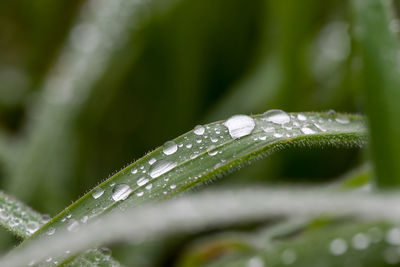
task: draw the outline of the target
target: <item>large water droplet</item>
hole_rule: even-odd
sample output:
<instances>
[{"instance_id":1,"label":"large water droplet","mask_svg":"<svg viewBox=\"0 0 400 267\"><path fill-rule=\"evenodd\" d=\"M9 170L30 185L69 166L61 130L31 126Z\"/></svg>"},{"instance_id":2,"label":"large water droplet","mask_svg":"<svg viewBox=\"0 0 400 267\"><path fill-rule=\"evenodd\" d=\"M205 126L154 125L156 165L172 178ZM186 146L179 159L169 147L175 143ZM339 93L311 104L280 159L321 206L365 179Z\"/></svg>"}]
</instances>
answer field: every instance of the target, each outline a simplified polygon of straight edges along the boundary
<instances>
[{"instance_id":1,"label":"large water droplet","mask_svg":"<svg viewBox=\"0 0 400 267\"><path fill-rule=\"evenodd\" d=\"M148 184L149 179L146 178L146 177L142 177L137 180L137 184L138 186L142 186L146 184L147 182Z\"/></svg>"},{"instance_id":2,"label":"large water droplet","mask_svg":"<svg viewBox=\"0 0 400 267\"><path fill-rule=\"evenodd\" d=\"M173 154L177 151L178 147L176 143L172 141L168 141L164 144L163 148L163 152L165 155L169 155Z\"/></svg>"},{"instance_id":3,"label":"large water droplet","mask_svg":"<svg viewBox=\"0 0 400 267\"><path fill-rule=\"evenodd\" d=\"M175 162L170 161L166 160L160 160L151 166L149 173L152 178L154 178L158 177L163 174L171 170L177 166L177 163Z\"/></svg>"},{"instance_id":4,"label":"large water droplet","mask_svg":"<svg viewBox=\"0 0 400 267\"><path fill-rule=\"evenodd\" d=\"M238 138L248 135L252 132L255 126L255 122L254 121L251 117L244 115L235 115L228 119L224 124L228 129L229 131L230 136L235 139Z\"/></svg>"},{"instance_id":5,"label":"large water droplet","mask_svg":"<svg viewBox=\"0 0 400 267\"><path fill-rule=\"evenodd\" d=\"M264 113L262 119L266 121L281 125L290 122L290 116L285 112L281 110L275 109L271 110L270 110Z\"/></svg>"},{"instance_id":6,"label":"large water droplet","mask_svg":"<svg viewBox=\"0 0 400 267\"><path fill-rule=\"evenodd\" d=\"M130 185L124 184L120 184L116 186L115 187L113 190L112 199L115 201L125 200L129 195L132 191L132 189L128 186Z\"/></svg>"},{"instance_id":7,"label":"large water droplet","mask_svg":"<svg viewBox=\"0 0 400 267\"><path fill-rule=\"evenodd\" d=\"M203 126L199 125L197 125L194 129L194 133L197 135L203 135L205 131L205 128Z\"/></svg>"},{"instance_id":8,"label":"large water droplet","mask_svg":"<svg viewBox=\"0 0 400 267\"><path fill-rule=\"evenodd\" d=\"M94 199L98 199L99 197L103 195L104 191L105 190L100 187L97 187L93 189L92 196Z\"/></svg>"},{"instance_id":9,"label":"large water droplet","mask_svg":"<svg viewBox=\"0 0 400 267\"><path fill-rule=\"evenodd\" d=\"M338 256L336 255L341 255L345 253L347 250L348 246L346 241L340 238L335 238L330 244L330 245L329 249L332 254Z\"/></svg>"}]
</instances>

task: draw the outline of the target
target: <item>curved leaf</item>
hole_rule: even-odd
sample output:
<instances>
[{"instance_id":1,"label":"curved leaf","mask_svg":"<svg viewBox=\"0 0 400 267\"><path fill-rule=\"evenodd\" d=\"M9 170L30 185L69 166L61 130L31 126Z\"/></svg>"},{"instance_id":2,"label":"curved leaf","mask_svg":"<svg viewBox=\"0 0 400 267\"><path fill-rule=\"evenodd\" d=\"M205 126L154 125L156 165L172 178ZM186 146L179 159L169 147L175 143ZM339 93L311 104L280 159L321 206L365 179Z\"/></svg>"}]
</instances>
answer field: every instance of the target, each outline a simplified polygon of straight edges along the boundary
<instances>
[{"instance_id":1,"label":"curved leaf","mask_svg":"<svg viewBox=\"0 0 400 267\"><path fill-rule=\"evenodd\" d=\"M365 141L365 128L363 118L359 116L328 113L295 113L287 114L282 111L273 110L260 115L250 117L243 115L234 116L224 122L217 122L202 126L198 126L193 130L165 144L122 170L98 186L62 212L37 232L42 236L51 229L67 228L72 231L92 218L116 208L122 210L150 200L157 200L169 197L224 173L252 160L288 146L301 145L314 145L361 146Z\"/></svg>"},{"instance_id":2,"label":"curved leaf","mask_svg":"<svg viewBox=\"0 0 400 267\"><path fill-rule=\"evenodd\" d=\"M21 238L27 238L37 230L49 220L44 217L35 211L25 205L21 202L6 194L0 191L0 224L7 229L17 236Z\"/></svg>"}]
</instances>

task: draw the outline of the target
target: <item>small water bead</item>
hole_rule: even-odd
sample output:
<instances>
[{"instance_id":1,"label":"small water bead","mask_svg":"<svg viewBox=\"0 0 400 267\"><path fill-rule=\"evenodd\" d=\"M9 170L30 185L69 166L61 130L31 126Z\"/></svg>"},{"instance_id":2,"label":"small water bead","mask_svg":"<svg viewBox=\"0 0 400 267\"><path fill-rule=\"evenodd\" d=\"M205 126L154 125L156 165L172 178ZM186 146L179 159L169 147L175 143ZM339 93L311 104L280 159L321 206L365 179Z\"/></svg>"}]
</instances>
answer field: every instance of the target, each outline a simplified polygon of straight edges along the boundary
<instances>
[{"instance_id":1,"label":"small water bead","mask_svg":"<svg viewBox=\"0 0 400 267\"><path fill-rule=\"evenodd\" d=\"M51 218L49 214L44 214L41 216L44 223L45 223L49 222Z\"/></svg>"},{"instance_id":2,"label":"small water bead","mask_svg":"<svg viewBox=\"0 0 400 267\"><path fill-rule=\"evenodd\" d=\"M138 191L140 192L136 192L136 196L140 197L144 195L144 192L142 191Z\"/></svg>"},{"instance_id":3,"label":"small water bead","mask_svg":"<svg viewBox=\"0 0 400 267\"><path fill-rule=\"evenodd\" d=\"M107 257L110 257L112 255L112 251L108 248L106 247L102 247L99 249L102 254Z\"/></svg>"},{"instance_id":4,"label":"small water bead","mask_svg":"<svg viewBox=\"0 0 400 267\"><path fill-rule=\"evenodd\" d=\"M212 137L210 138L211 142L215 143L218 142L218 138L214 137Z\"/></svg>"},{"instance_id":5,"label":"small water bead","mask_svg":"<svg viewBox=\"0 0 400 267\"><path fill-rule=\"evenodd\" d=\"M300 121L304 121L308 118L303 114L299 113L297 116L297 119Z\"/></svg>"},{"instance_id":6,"label":"small water bead","mask_svg":"<svg viewBox=\"0 0 400 267\"><path fill-rule=\"evenodd\" d=\"M274 110L270 110L264 113L262 119L269 122L282 125L290 122L290 116L285 112L281 110L277 109L272 109Z\"/></svg>"},{"instance_id":7,"label":"small water bead","mask_svg":"<svg viewBox=\"0 0 400 267\"><path fill-rule=\"evenodd\" d=\"M352 244L353 248L357 250L361 250L365 249L369 246L370 242L370 238L365 234L361 233L357 233L352 239Z\"/></svg>"},{"instance_id":8,"label":"small water bead","mask_svg":"<svg viewBox=\"0 0 400 267\"><path fill-rule=\"evenodd\" d=\"M186 148L190 149L192 146L192 144L190 143L186 145Z\"/></svg>"},{"instance_id":9,"label":"small water bead","mask_svg":"<svg viewBox=\"0 0 400 267\"><path fill-rule=\"evenodd\" d=\"M339 117L335 118L335 121L341 124L348 124L350 122L349 118L345 117Z\"/></svg>"},{"instance_id":10,"label":"small water bead","mask_svg":"<svg viewBox=\"0 0 400 267\"><path fill-rule=\"evenodd\" d=\"M273 136L277 138L281 138L283 135L279 133L274 133Z\"/></svg>"},{"instance_id":11,"label":"small water bead","mask_svg":"<svg viewBox=\"0 0 400 267\"><path fill-rule=\"evenodd\" d=\"M197 125L196 127L195 125L194 132L196 135L203 135L205 131L205 128L203 126L199 125Z\"/></svg>"},{"instance_id":12,"label":"small water bead","mask_svg":"<svg viewBox=\"0 0 400 267\"><path fill-rule=\"evenodd\" d=\"M131 174L136 174L137 173L137 169L132 169L131 172Z\"/></svg>"},{"instance_id":13,"label":"small water bead","mask_svg":"<svg viewBox=\"0 0 400 267\"><path fill-rule=\"evenodd\" d=\"M92 196L95 199L97 199L103 195L104 191L105 190L100 187L97 187L93 189Z\"/></svg>"},{"instance_id":14,"label":"small water bead","mask_svg":"<svg viewBox=\"0 0 400 267\"><path fill-rule=\"evenodd\" d=\"M149 164L150 165L154 164L157 160L155 158L151 158L151 160L150 158L148 162Z\"/></svg>"},{"instance_id":15,"label":"small water bead","mask_svg":"<svg viewBox=\"0 0 400 267\"><path fill-rule=\"evenodd\" d=\"M113 191L112 198L115 201L119 201L124 200L129 196L132 191L132 189L128 186L130 185L124 184L120 184L116 186Z\"/></svg>"},{"instance_id":16,"label":"small water bead","mask_svg":"<svg viewBox=\"0 0 400 267\"><path fill-rule=\"evenodd\" d=\"M147 184L145 188L147 189L145 190L150 190L152 188L152 184Z\"/></svg>"},{"instance_id":17,"label":"small water bead","mask_svg":"<svg viewBox=\"0 0 400 267\"><path fill-rule=\"evenodd\" d=\"M142 186L148 183L149 181L149 179L145 177L142 177L137 180L137 184L138 186Z\"/></svg>"},{"instance_id":18,"label":"small water bead","mask_svg":"<svg viewBox=\"0 0 400 267\"><path fill-rule=\"evenodd\" d=\"M320 125L316 123L314 123L314 126L323 132L324 132L328 131L323 127Z\"/></svg>"},{"instance_id":19,"label":"small water bead","mask_svg":"<svg viewBox=\"0 0 400 267\"><path fill-rule=\"evenodd\" d=\"M79 226L79 222L73 219L69 222L69 223L67 227L67 230L71 232L74 232L78 230Z\"/></svg>"},{"instance_id":20,"label":"small water bead","mask_svg":"<svg viewBox=\"0 0 400 267\"><path fill-rule=\"evenodd\" d=\"M163 149L163 153L166 155L171 155L175 153L178 149L178 148L177 144L173 141L168 141L164 144Z\"/></svg>"},{"instance_id":21,"label":"small water bead","mask_svg":"<svg viewBox=\"0 0 400 267\"><path fill-rule=\"evenodd\" d=\"M212 145L208 147L207 150L208 155L213 156L215 156L218 152L218 150L216 150L216 146L214 145Z\"/></svg>"},{"instance_id":22,"label":"small water bead","mask_svg":"<svg viewBox=\"0 0 400 267\"><path fill-rule=\"evenodd\" d=\"M251 134L251 133L255 127L255 123L253 119L250 117L246 115L234 115L224 122L224 127L225 125L228 129L229 133L232 138L235 139Z\"/></svg>"},{"instance_id":23,"label":"small water bead","mask_svg":"<svg viewBox=\"0 0 400 267\"><path fill-rule=\"evenodd\" d=\"M196 139L196 143L201 143L202 141L202 139Z\"/></svg>"},{"instance_id":24,"label":"small water bead","mask_svg":"<svg viewBox=\"0 0 400 267\"><path fill-rule=\"evenodd\" d=\"M27 226L27 231L31 234L32 234L38 230L40 226L38 222L34 221L31 221L27 223L26 228Z\"/></svg>"},{"instance_id":25,"label":"small water bead","mask_svg":"<svg viewBox=\"0 0 400 267\"><path fill-rule=\"evenodd\" d=\"M54 234L56 231L57 230L53 227L49 227L46 233L46 234L50 236Z\"/></svg>"},{"instance_id":26,"label":"small water bead","mask_svg":"<svg viewBox=\"0 0 400 267\"><path fill-rule=\"evenodd\" d=\"M149 172L150 176L153 178L159 177L161 175L170 171L177 166L177 163L175 162L170 161L166 160L159 160L159 161L152 165Z\"/></svg>"},{"instance_id":27,"label":"small water bead","mask_svg":"<svg viewBox=\"0 0 400 267\"><path fill-rule=\"evenodd\" d=\"M304 134L308 135L310 134L314 134L317 133L313 130L307 127L302 127L301 130Z\"/></svg>"},{"instance_id":28,"label":"small water bead","mask_svg":"<svg viewBox=\"0 0 400 267\"><path fill-rule=\"evenodd\" d=\"M259 140L264 141L266 140L267 136L261 136L260 135Z\"/></svg>"},{"instance_id":29,"label":"small water bead","mask_svg":"<svg viewBox=\"0 0 400 267\"><path fill-rule=\"evenodd\" d=\"M296 261L297 257L296 253L293 250L287 249L283 251L281 257L283 263L287 265L293 264Z\"/></svg>"},{"instance_id":30,"label":"small water bead","mask_svg":"<svg viewBox=\"0 0 400 267\"><path fill-rule=\"evenodd\" d=\"M347 251L348 247L347 242L343 239L339 238L335 238L330 244L329 249L332 254L336 256L344 254Z\"/></svg>"},{"instance_id":31,"label":"small water bead","mask_svg":"<svg viewBox=\"0 0 400 267\"><path fill-rule=\"evenodd\" d=\"M172 189L172 190L176 188L176 186L177 185L174 184L170 185L170 189Z\"/></svg>"},{"instance_id":32,"label":"small water bead","mask_svg":"<svg viewBox=\"0 0 400 267\"><path fill-rule=\"evenodd\" d=\"M88 221L89 217L86 215L82 217L81 220L82 223L86 223Z\"/></svg>"}]
</instances>

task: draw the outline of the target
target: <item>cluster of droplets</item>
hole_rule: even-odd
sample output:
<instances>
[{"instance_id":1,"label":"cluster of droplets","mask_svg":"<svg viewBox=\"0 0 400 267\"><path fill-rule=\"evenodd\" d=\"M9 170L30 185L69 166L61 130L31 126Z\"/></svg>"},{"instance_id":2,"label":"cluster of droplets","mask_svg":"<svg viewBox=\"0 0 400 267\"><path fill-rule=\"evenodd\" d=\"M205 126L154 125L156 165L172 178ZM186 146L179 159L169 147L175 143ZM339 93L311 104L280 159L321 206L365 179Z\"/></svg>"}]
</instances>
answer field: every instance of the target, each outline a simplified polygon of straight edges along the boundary
<instances>
[{"instance_id":1,"label":"cluster of droplets","mask_svg":"<svg viewBox=\"0 0 400 267\"><path fill-rule=\"evenodd\" d=\"M1 194L0 197L0 221L4 224L14 229L22 234L26 237L30 236L40 228L44 224L49 220L49 215L40 215L27 208L22 204L8 197Z\"/></svg>"}]
</instances>

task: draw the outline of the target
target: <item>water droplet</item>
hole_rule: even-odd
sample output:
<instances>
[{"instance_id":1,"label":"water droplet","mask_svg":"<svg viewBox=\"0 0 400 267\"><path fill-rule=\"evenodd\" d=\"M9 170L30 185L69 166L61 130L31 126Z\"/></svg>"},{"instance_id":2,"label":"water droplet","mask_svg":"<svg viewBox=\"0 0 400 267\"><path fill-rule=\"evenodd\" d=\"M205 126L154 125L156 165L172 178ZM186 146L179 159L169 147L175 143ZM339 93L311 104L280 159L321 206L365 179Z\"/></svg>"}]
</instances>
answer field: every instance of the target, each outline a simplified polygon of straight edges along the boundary
<instances>
[{"instance_id":1,"label":"water droplet","mask_svg":"<svg viewBox=\"0 0 400 267\"><path fill-rule=\"evenodd\" d=\"M309 134L313 134L317 133L313 130L307 127L302 127L301 130L303 133L308 135Z\"/></svg>"},{"instance_id":2,"label":"water droplet","mask_svg":"<svg viewBox=\"0 0 400 267\"><path fill-rule=\"evenodd\" d=\"M157 160L155 158L151 158L151 160L150 158L148 162L149 164L150 165L154 164Z\"/></svg>"},{"instance_id":3,"label":"water droplet","mask_svg":"<svg viewBox=\"0 0 400 267\"><path fill-rule=\"evenodd\" d=\"M326 129L320 125L316 123L314 123L314 126L323 132L326 132Z\"/></svg>"},{"instance_id":4,"label":"water droplet","mask_svg":"<svg viewBox=\"0 0 400 267\"><path fill-rule=\"evenodd\" d=\"M148 184L149 179L146 178L146 177L142 177L137 180L137 184L138 186L142 186L146 184L147 182Z\"/></svg>"},{"instance_id":5,"label":"water droplet","mask_svg":"<svg viewBox=\"0 0 400 267\"><path fill-rule=\"evenodd\" d=\"M86 223L87 222L89 217L86 215L82 217L81 220L82 223Z\"/></svg>"},{"instance_id":6,"label":"water droplet","mask_svg":"<svg viewBox=\"0 0 400 267\"><path fill-rule=\"evenodd\" d=\"M196 139L196 143L201 143L202 141L202 139Z\"/></svg>"},{"instance_id":7,"label":"water droplet","mask_svg":"<svg viewBox=\"0 0 400 267\"><path fill-rule=\"evenodd\" d=\"M274 133L273 136L277 138L281 138L283 135L279 133Z\"/></svg>"},{"instance_id":8,"label":"water droplet","mask_svg":"<svg viewBox=\"0 0 400 267\"><path fill-rule=\"evenodd\" d=\"M120 184L116 186L113 191L112 198L115 201L125 200L129 195L132 191L132 189L128 186L130 185L124 184Z\"/></svg>"},{"instance_id":9,"label":"water droplet","mask_svg":"<svg viewBox=\"0 0 400 267\"><path fill-rule=\"evenodd\" d=\"M216 150L216 146L214 145L212 145L207 148L208 155L213 156L217 154L218 152L218 150Z\"/></svg>"},{"instance_id":10,"label":"water droplet","mask_svg":"<svg viewBox=\"0 0 400 267\"><path fill-rule=\"evenodd\" d=\"M147 189L145 190L150 190L152 188L152 184L150 183L151 184L147 184L145 188Z\"/></svg>"},{"instance_id":11,"label":"water droplet","mask_svg":"<svg viewBox=\"0 0 400 267\"><path fill-rule=\"evenodd\" d=\"M144 195L144 192L142 191L140 191L136 193L136 196L140 197Z\"/></svg>"},{"instance_id":12,"label":"water droplet","mask_svg":"<svg viewBox=\"0 0 400 267\"><path fill-rule=\"evenodd\" d=\"M46 234L50 236L54 234L56 231L57 230L53 227L49 227L46 233Z\"/></svg>"},{"instance_id":13,"label":"water droplet","mask_svg":"<svg viewBox=\"0 0 400 267\"><path fill-rule=\"evenodd\" d=\"M37 230L38 230L40 226L38 222L34 221L31 221L27 223L26 228L27 226L27 231L31 234L32 234Z\"/></svg>"},{"instance_id":14,"label":"water droplet","mask_svg":"<svg viewBox=\"0 0 400 267\"><path fill-rule=\"evenodd\" d=\"M270 110L264 113L262 119L269 122L282 125L287 123L291 120L289 115L285 112L281 110L275 109L271 110Z\"/></svg>"},{"instance_id":15,"label":"water droplet","mask_svg":"<svg viewBox=\"0 0 400 267\"><path fill-rule=\"evenodd\" d=\"M69 223L67 227L67 230L71 232L74 232L78 230L79 226L79 222L73 219L69 222Z\"/></svg>"},{"instance_id":16,"label":"water droplet","mask_svg":"<svg viewBox=\"0 0 400 267\"><path fill-rule=\"evenodd\" d=\"M175 189L176 187L175 183L174 185L173 183L171 186L170 184L170 189Z\"/></svg>"},{"instance_id":17,"label":"water droplet","mask_svg":"<svg viewBox=\"0 0 400 267\"><path fill-rule=\"evenodd\" d=\"M108 248L106 247L102 247L99 249L101 253L107 257L110 257L112 255L112 251Z\"/></svg>"},{"instance_id":18,"label":"water droplet","mask_svg":"<svg viewBox=\"0 0 400 267\"><path fill-rule=\"evenodd\" d=\"M218 138L214 137L209 138L212 140L210 141L214 143L218 141Z\"/></svg>"},{"instance_id":19,"label":"water droplet","mask_svg":"<svg viewBox=\"0 0 400 267\"><path fill-rule=\"evenodd\" d=\"M335 256L344 254L347 250L348 246L346 241L345 240L340 238L335 238L330 244L330 245L329 249L332 254L335 255Z\"/></svg>"},{"instance_id":20,"label":"water droplet","mask_svg":"<svg viewBox=\"0 0 400 267\"><path fill-rule=\"evenodd\" d=\"M259 140L264 141L266 140L267 136L261 136L260 135Z\"/></svg>"},{"instance_id":21,"label":"water droplet","mask_svg":"<svg viewBox=\"0 0 400 267\"><path fill-rule=\"evenodd\" d=\"M301 121L305 121L307 118L305 115L300 113L300 114L297 115L297 119Z\"/></svg>"},{"instance_id":22,"label":"water droplet","mask_svg":"<svg viewBox=\"0 0 400 267\"><path fill-rule=\"evenodd\" d=\"M131 174L136 174L137 173L137 169L132 169L131 172Z\"/></svg>"},{"instance_id":23,"label":"water droplet","mask_svg":"<svg viewBox=\"0 0 400 267\"><path fill-rule=\"evenodd\" d=\"M166 155L170 155L174 154L177 150L178 148L176 143L172 141L168 141L164 144L163 149L163 153Z\"/></svg>"},{"instance_id":24,"label":"water droplet","mask_svg":"<svg viewBox=\"0 0 400 267\"><path fill-rule=\"evenodd\" d=\"M96 187L93 189L92 196L95 199L97 199L103 195L104 191L105 190L100 187Z\"/></svg>"},{"instance_id":25,"label":"water droplet","mask_svg":"<svg viewBox=\"0 0 400 267\"><path fill-rule=\"evenodd\" d=\"M186 148L190 149L192 146L192 144L190 143L186 145Z\"/></svg>"},{"instance_id":26,"label":"water droplet","mask_svg":"<svg viewBox=\"0 0 400 267\"><path fill-rule=\"evenodd\" d=\"M252 132L255 126L255 122L254 121L251 117L244 115L235 115L228 119L224 124L228 129L229 131L230 136L235 139L238 138L248 135Z\"/></svg>"},{"instance_id":27,"label":"water droplet","mask_svg":"<svg viewBox=\"0 0 400 267\"><path fill-rule=\"evenodd\" d=\"M175 162L170 161L166 160L159 160L159 161L152 165L149 172L150 176L153 178L159 177L161 175L171 170L177 166L177 163Z\"/></svg>"},{"instance_id":28,"label":"water droplet","mask_svg":"<svg viewBox=\"0 0 400 267\"><path fill-rule=\"evenodd\" d=\"M287 249L283 251L281 257L283 263L287 265L293 264L296 260L297 256L295 252L293 250Z\"/></svg>"},{"instance_id":29,"label":"water droplet","mask_svg":"<svg viewBox=\"0 0 400 267\"><path fill-rule=\"evenodd\" d=\"M199 125L197 125L194 129L194 133L197 135L203 135L205 131L205 128L203 126Z\"/></svg>"},{"instance_id":30,"label":"water droplet","mask_svg":"<svg viewBox=\"0 0 400 267\"><path fill-rule=\"evenodd\" d=\"M369 246L370 242L370 241L369 237L365 234L361 233L357 233L352 239L352 244L353 248L357 250L361 250L365 249Z\"/></svg>"},{"instance_id":31,"label":"water droplet","mask_svg":"<svg viewBox=\"0 0 400 267\"><path fill-rule=\"evenodd\" d=\"M334 120L337 120L335 121L341 124L348 124L350 122L349 118L345 117L338 117Z\"/></svg>"}]
</instances>

